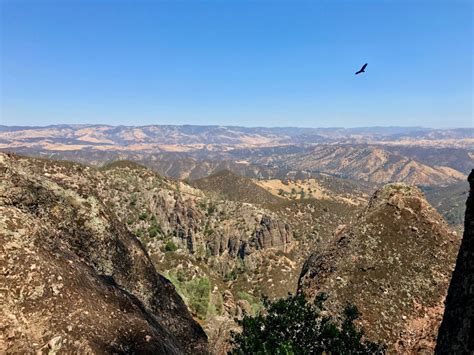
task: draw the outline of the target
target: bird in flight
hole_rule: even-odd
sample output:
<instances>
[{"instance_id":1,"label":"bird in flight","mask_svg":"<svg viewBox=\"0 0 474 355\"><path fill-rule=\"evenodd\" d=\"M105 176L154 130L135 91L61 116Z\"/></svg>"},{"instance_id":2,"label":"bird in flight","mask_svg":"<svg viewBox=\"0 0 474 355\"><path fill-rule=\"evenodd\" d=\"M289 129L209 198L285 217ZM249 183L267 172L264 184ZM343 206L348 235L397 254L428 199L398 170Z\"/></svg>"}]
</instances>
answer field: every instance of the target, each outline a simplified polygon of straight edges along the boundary
<instances>
[{"instance_id":1,"label":"bird in flight","mask_svg":"<svg viewBox=\"0 0 474 355\"><path fill-rule=\"evenodd\" d=\"M368 63L365 63L361 68L360 70L355 73L355 75L365 72L365 68L367 67Z\"/></svg>"}]
</instances>

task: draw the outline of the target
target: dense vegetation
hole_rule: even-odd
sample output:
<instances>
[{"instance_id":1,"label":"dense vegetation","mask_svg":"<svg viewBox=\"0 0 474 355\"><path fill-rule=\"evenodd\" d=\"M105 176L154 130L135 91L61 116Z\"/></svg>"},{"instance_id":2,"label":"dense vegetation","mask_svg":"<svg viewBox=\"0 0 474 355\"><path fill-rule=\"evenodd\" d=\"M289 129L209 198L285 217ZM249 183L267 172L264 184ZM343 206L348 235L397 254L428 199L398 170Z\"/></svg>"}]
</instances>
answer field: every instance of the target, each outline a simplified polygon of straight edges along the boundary
<instances>
[{"instance_id":1,"label":"dense vegetation","mask_svg":"<svg viewBox=\"0 0 474 355\"><path fill-rule=\"evenodd\" d=\"M219 295L213 296L211 292L212 287L211 282L207 276L190 278L181 269L176 272L170 272L166 275L173 284L179 294L183 299L193 314L199 319L204 320L209 317L220 313L222 308L222 296Z\"/></svg>"},{"instance_id":2,"label":"dense vegetation","mask_svg":"<svg viewBox=\"0 0 474 355\"><path fill-rule=\"evenodd\" d=\"M308 303L303 295L292 296L272 302L267 299L262 300L266 309L255 317L245 316L240 323L243 329L241 333L233 333L234 354L321 354L325 353L344 354L354 353L365 354L383 353L386 349L383 345L364 340L364 331L355 326L354 321L360 316L356 307L348 305L344 310L341 324L337 323L332 317L323 314L325 295L321 293L313 304Z\"/></svg>"}]
</instances>

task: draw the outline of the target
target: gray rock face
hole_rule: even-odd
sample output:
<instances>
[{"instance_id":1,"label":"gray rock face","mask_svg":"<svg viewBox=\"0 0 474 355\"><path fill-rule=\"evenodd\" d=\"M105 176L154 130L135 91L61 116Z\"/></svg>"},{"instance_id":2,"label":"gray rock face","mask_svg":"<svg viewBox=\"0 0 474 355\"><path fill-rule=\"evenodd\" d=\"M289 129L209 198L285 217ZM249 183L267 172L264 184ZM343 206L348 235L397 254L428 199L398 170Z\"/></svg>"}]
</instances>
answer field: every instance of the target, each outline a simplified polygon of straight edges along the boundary
<instances>
[{"instance_id":1,"label":"gray rock face","mask_svg":"<svg viewBox=\"0 0 474 355\"><path fill-rule=\"evenodd\" d=\"M444 316L439 331L436 349L436 354L467 353L474 353L474 169L467 178L470 185L470 192L466 204L464 231L463 238L457 259L456 265L449 288L445 306Z\"/></svg>"},{"instance_id":2,"label":"gray rock face","mask_svg":"<svg viewBox=\"0 0 474 355\"><path fill-rule=\"evenodd\" d=\"M127 202L123 200L115 201L111 198L109 185L113 185L116 190L122 191L133 186L139 186L139 199L131 209L140 209L137 213L146 210L148 215L153 217L166 237L172 236L174 242L192 255L200 250L208 250L212 256L227 254L233 259L238 255L243 257L257 250L273 247L280 247L290 243L293 239L293 234L289 225L274 213L247 203L242 203L234 201L212 200L204 196L201 191L180 184L180 192L171 190L171 181L161 185L157 183L158 177L148 171L137 172L123 168L117 168L102 173L98 180L106 182L103 188L98 188L98 193L103 201L125 205ZM136 176L141 174L139 182L130 183L124 177ZM130 219L130 209L124 209L123 215L119 216L122 220ZM141 227L148 228L149 221L143 221ZM129 195L121 195L122 198Z\"/></svg>"},{"instance_id":3,"label":"gray rock face","mask_svg":"<svg viewBox=\"0 0 474 355\"><path fill-rule=\"evenodd\" d=\"M291 242L292 240L292 234L290 226L280 221L276 221L272 220L268 215L264 215L260 222L260 226L255 232L253 237L249 243L257 249L257 250L266 248L282 246Z\"/></svg>"},{"instance_id":4,"label":"gray rock face","mask_svg":"<svg viewBox=\"0 0 474 355\"><path fill-rule=\"evenodd\" d=\"M293 241L293 233L290 226L286 223L273 217L267 215L263 215L260 221L256 226L254 232L249 236L236 229L229 230L224 233L220 232L216 232L212 235L212 239L208 241L207 246L213 255L221 255L226 252L233 257L238 255L243 259L255 251L265 249L282 247L289 244Z\"/></svg>"},{"instance_id":5,"label":"gray rock face","mask_svg":"<svg viewBox=\"0 0 474 355\"><path fill-rule=\"evenodd\" d=\"M239 249L239 255L243 258L255 251L275 247L281 247L293 242L293 233L290 226L282 221L273 219L267 215L263 215L259 225L249 240L242 243Z\"/></svg>"},{"instance_id":6,"label":"gray rock face","mask_svg":"<svg viewBox=\"0 0 474 355\"><path fill-rule=\"evenodd\" d=\"M0 216L1 274L7 277L0 279L0 287L6 291L0 316L5 322L0 333L0 352L31 353L47 349L69 353L142 352L165 353L205 353L207 349L207 337L198 323L193 320L184 303L168 280L158 274L141 244L93 194L59 185L47 177L23 169L18 158L0 154Z\"/></svg>"}]
</instances>

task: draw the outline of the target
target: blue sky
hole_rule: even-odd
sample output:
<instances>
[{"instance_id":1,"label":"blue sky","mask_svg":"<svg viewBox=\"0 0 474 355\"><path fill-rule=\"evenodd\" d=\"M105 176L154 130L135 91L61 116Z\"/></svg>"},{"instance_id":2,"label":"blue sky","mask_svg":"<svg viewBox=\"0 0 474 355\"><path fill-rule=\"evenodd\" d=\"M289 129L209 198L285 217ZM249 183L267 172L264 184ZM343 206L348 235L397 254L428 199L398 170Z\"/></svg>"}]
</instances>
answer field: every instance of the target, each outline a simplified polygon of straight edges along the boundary
<instances>
[{"instance_id":1,"label":"blue sky","mask_svg":"<svg viewBox=\"0 0 474 355\"><path fill-rule=\"evenodd\" d=\"M133 125L156 124L210 124L260 126L350 127L379 125L386 126L473 127L473 43L472 2L468 0L424 1L393 0L327 1L157 1L67 0L51 2L43 1L1 0L1 110L0 123L10 125L42 125L62 123L99 123ZM365 62L369 63L366 74L355 76L354 72Z\"/></svg>"}]
</instances>

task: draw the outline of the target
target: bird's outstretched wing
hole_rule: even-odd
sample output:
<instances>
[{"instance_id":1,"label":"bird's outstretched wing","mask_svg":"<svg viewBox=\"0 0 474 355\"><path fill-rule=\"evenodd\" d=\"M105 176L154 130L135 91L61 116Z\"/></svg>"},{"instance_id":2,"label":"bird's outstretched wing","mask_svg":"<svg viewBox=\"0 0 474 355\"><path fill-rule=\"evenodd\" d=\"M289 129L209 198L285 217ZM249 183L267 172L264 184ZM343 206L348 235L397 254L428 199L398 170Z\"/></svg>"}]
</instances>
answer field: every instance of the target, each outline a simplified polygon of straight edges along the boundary
<instances>
[{"instance_id":1,"label":"bird's outstretched wing","mask_svg":"<svg viewBox=\"0 0 474 355\"><path fill-rule=\"evenodd\" d=\"M367 67L368 63L365 63L361 68L360 70L355 73L356 75L361 73L365 72L365 68Z\"/></svg>"}]
</instances>

